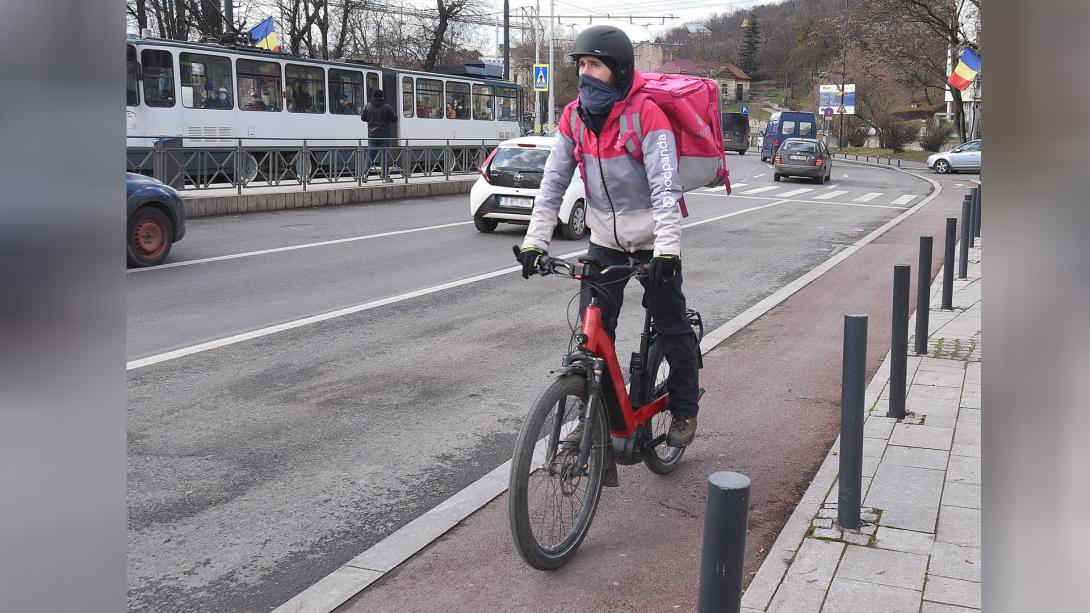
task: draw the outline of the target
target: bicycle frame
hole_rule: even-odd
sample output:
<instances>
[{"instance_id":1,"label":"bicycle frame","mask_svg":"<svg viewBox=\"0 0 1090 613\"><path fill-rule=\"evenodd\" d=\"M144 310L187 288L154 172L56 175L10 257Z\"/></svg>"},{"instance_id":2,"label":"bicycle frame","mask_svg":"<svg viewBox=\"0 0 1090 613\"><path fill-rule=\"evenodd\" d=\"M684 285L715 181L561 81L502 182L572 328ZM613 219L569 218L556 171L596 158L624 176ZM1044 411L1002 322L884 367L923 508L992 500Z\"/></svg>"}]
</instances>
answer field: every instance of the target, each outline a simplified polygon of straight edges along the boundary
<instances>
[{"instance_id":1,"label":"bicycle frame","mask_svg":"<svg viewBox=\"0 0 1090 613\"><path fill-rule=\"evenodd\" d=\"M610 411L610 402L605 402L606 412L609 419L610 434L614 437L629 438L635 434L638 427L652 417L667 408L669 400L668 395L664 394L639 407L634 408L624 381L614 345L602 323L601 309L592 301L584 311L582 330L583 340L581 344L583 348L604 361L605 371L608 381L601 383L611 389L616 411ZM646 360L646 346L640 348ZM634 389L634 396L641 396L638 389ZM633 387L639 387L638 382L633 380Z\"/></svg>"}]
</instances>

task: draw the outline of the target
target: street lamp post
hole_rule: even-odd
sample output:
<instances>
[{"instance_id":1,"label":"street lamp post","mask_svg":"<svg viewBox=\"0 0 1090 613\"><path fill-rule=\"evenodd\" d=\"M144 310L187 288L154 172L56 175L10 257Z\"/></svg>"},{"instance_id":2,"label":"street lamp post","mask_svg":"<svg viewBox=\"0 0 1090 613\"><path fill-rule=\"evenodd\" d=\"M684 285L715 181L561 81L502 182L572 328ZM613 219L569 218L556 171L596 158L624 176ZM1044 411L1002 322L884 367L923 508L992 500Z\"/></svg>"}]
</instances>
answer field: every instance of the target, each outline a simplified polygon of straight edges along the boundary
<instances>
[{"instance_id":1,"label":"street lamp post","mask_svg":"<svg viewBox=\"0 0 1090 613\"><path fill-rule=\"evenodd\" d=\"M555 123L554 102L554 84L555 62L555 0L550 0L550 25L549 29L550 33L549 52L548 93L548 125L549 129L553 129Z\"/></svg>"}]
</instances>

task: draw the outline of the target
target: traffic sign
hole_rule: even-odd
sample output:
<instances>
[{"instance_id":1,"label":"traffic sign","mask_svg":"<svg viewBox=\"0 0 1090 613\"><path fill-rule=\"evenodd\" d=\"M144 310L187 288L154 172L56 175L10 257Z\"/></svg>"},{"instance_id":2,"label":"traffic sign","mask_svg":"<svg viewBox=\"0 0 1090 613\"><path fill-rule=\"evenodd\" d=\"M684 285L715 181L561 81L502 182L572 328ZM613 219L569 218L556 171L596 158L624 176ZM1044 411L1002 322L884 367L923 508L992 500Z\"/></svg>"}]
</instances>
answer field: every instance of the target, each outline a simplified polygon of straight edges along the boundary
<instances>
[{"instance_id":1,"label":"traffic sign","mask_svg":"<svg viewBox=\"0 0 1090 613\"><path fill-rule=\"evenodd\" d=\"M833 115L833 109L830 107L824 107L823 112L824 117L827 119L831 118Z\"/></svg>"},{"instance_id":2,"label":"traffic sign","mask_svg":"<svg viewBox=\"0 0 1090 613\"><path fill-rule=\"evenodd\" d=\"M818 108L832 107L836 113L851 115L855 115L856 99L856 84L847 83L845 84L821 84L819 87L819 97Z\"/></svg>"},{"instance_id":3,"label":"traffic sign","mask_svg":"<svg viewBox=\"0 0 1090 613\"><path fill-rule=\"evenodd\" d=\"M742 105L740 111L740 113L744 115L748 115L749 109L748 111L748 106L744 105Z\"/></svg>"},{"instance_id":4,"label":"traffic sign","mask_svg":"<svg viewBox=\"0 0 1090 613\"><path fill-rule=\"evenodd\" d=\"M846 109L844 105L840 105L836 112L839 114L845 114L847 110Z\"/></svg>"},{"instance_id":5,"label":"traffic sign","mask_svg":"<svg viewBox=\"0 0 1090 613\"><path fill-rule=\"evenodd\" d=\"M533 69L533 75L534 91L539 91L541 92L548 91L549 77L548 73L549 69L549 64L534 64Z\"/></svg>"}]
</instances>

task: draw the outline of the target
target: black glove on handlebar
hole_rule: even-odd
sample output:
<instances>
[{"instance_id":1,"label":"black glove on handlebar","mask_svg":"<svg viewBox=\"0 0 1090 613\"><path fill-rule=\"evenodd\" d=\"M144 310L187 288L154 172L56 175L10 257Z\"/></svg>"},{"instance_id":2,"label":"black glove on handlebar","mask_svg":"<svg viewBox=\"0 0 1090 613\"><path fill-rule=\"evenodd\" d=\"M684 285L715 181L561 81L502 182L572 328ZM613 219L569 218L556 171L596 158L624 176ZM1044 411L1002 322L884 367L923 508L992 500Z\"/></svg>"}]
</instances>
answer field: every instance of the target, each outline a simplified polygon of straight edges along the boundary
<instances>
[{"instance_id":1,"label":"black glove on handlebar","mask_svg":"<svg viewBox=\"0 0 1090 613\"><path fill-rule=\"evenodd\" d=\"M534 247L528 247L517 251L515 255L517 260L522 266L522 275L524 279L528 279L532 275L539 273L538 265L541 257L547 254L544 250Z\"/></svg>"},{"instance_id":2,"label":"black glove on handlebar","mask_svg":"<svg viewBox=\"0 0 1090 613\"><path fill-rule=\"evenodd\" d=\"M680 269L681 265L680 257L675 255L664 255L652 257L649 267L648 275L650 283L656 285L660 285L666 282L666 279L673 277Z\"/></svg>"}]
</instances>

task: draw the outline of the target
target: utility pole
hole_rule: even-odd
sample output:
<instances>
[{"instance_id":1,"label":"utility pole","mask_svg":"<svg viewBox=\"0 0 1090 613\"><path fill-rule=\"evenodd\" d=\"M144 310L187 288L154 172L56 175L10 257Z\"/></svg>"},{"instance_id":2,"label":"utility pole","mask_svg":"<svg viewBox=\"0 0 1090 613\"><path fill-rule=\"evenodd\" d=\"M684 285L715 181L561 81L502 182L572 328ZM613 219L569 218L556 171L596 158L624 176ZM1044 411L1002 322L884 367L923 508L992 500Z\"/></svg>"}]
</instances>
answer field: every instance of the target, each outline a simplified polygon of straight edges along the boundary
<instances>
[{"instance_id":1,"label":"utility pole","mask_svg":"<svg viewBox=\"0 0 1090 613\"><path fill-rule=\"evenodd\" d=\"M541 25L540 16L540 1L538 0L535 4L534 14L535 22L533 26L534 48L535 55L534 58L534 65L540 63L540 38L538 29ZM534 127L535 133L541 134L541 112L540 108L541 100L541 93L535 89L534 92Z\"/></svg>"},{"instance_id":2,"label":"utility pole","mask_svg":"<svg viewBox=\"0 0 1090 613\"><path fill-rule=\"evenodd\" d=\"M554 129L555 123L555 115L554 111L555 101L554 95L555 89L554 85L555 63L555 0L550 0L550 23L549 30L550 34L549 49L548 99L548 129Z\"/></svg>"},{"instance_id":3,"label":"utility pole","mask_svg":"<svg viewBox=\"0 0 1090 613\"><path fill-rule=\"evenodd\" d=\"M235 31L233 15L233 0L223 0L223 11L225 24L225 28L224 32L229 36L233 35ZM232 42L234 42L232 37Z\"/></svg>"},{"instance_id":4,"label":"utility pole","mask_svg":"<svg viewBox=\"0 0 1090 613\"><path fill-rule=\"evenodd\" d=\"M509 0L504 0L503 11L503 31L504 56L503 80L510 80L509 67L510 63L509 40Z\"/></svg>"}]
</instances>

